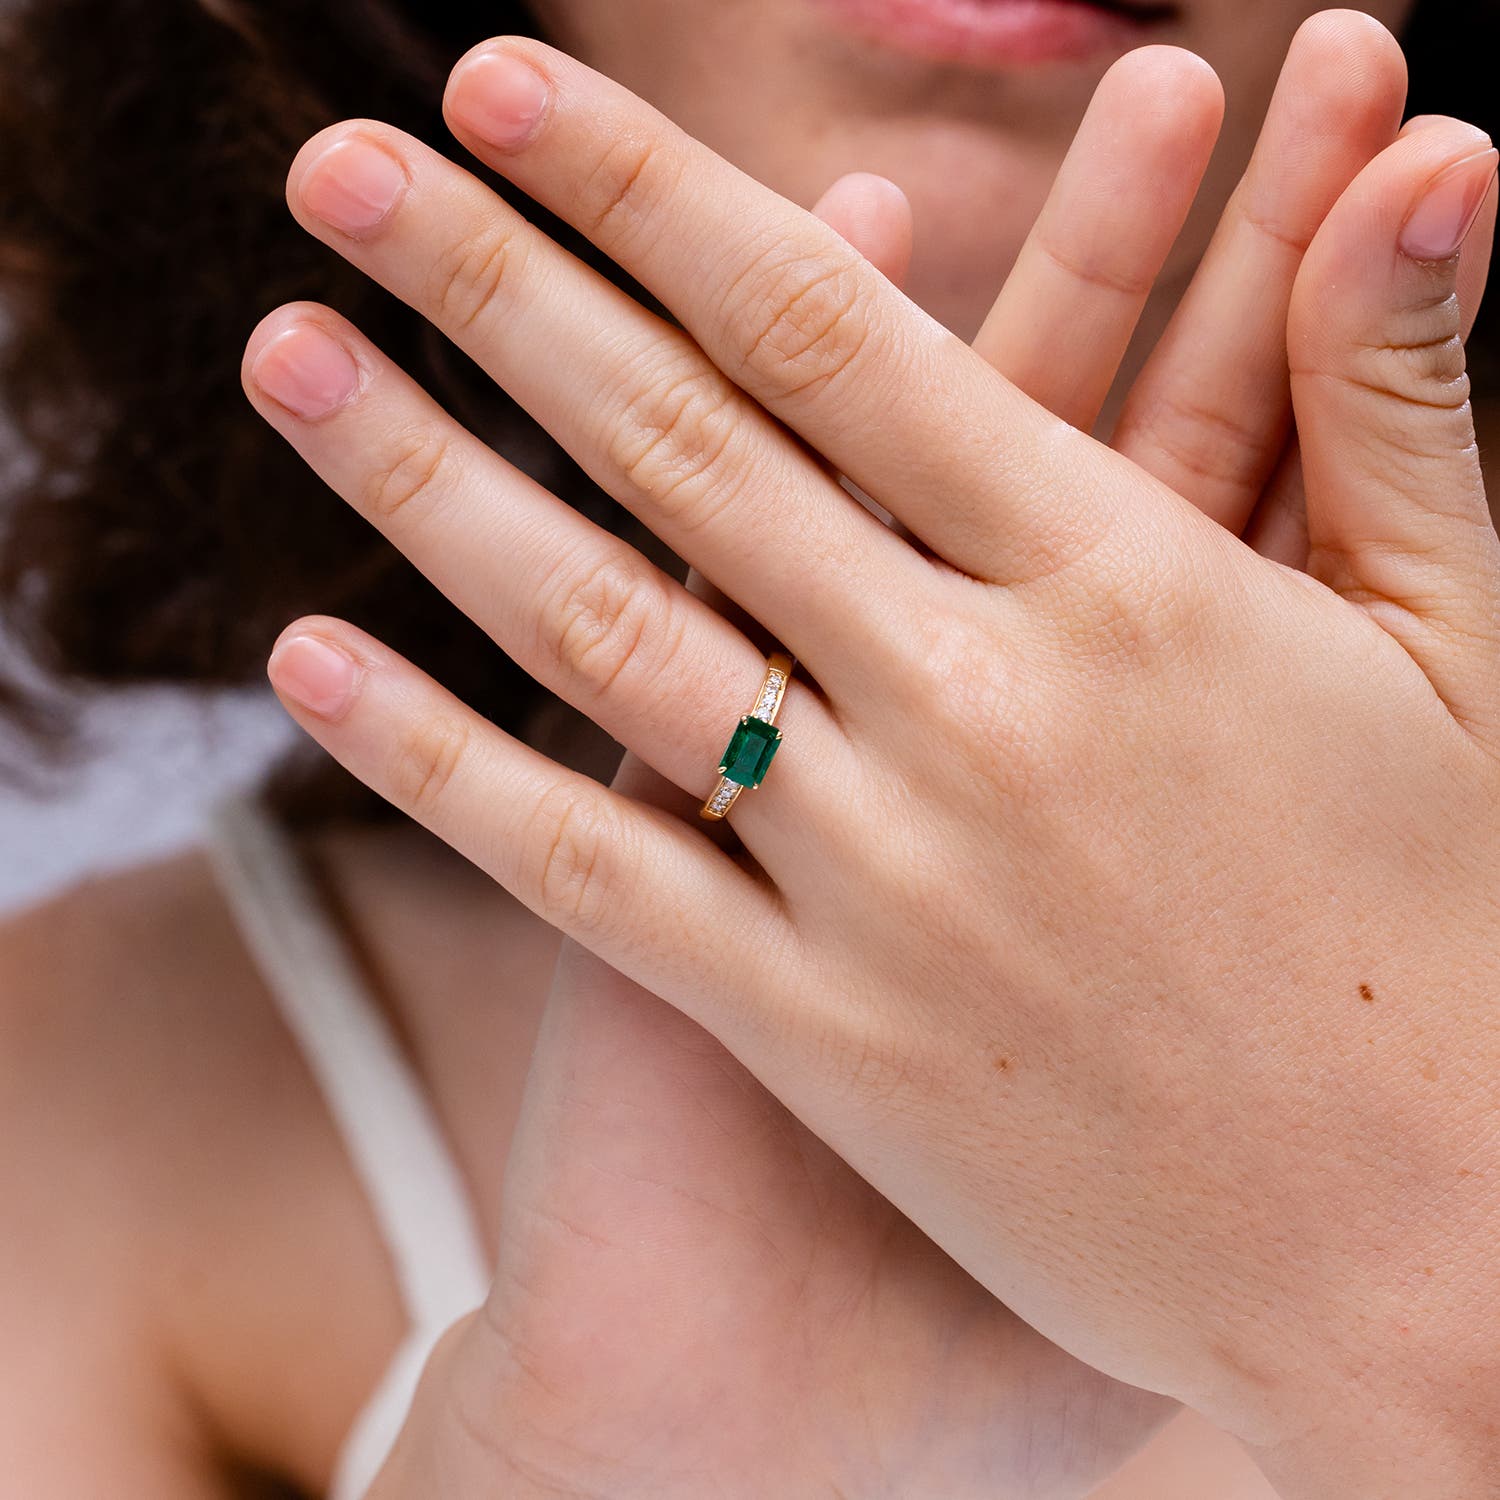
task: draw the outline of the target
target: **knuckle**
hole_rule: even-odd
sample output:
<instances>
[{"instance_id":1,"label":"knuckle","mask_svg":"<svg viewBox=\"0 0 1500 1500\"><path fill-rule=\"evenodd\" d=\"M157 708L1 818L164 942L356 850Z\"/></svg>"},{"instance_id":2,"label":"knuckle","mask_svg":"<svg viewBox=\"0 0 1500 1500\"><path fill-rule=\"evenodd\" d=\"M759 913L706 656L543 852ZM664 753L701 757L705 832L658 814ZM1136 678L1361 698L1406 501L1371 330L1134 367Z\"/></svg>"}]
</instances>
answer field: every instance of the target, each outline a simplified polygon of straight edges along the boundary
<instances>
[{"instance_id":1,"label":"knuckle","mask_svg":"<svg viewBox=\"0 0 1500 1500\"><path fill-rule=\"evenodd\" d=\"M946 775L983 786L998 815L1019 828L1056 802L1066 754L1062 741L1068 718L1060 709L1057 683L1061 674L1037 662L1027 674L1013 667L983 673L957 662L947 664L936 687L939 701L934 724L947 731L951 760Z\"/></svg>"},{"instance_id":2,"label":"knuckle","mask_svg":"<svg viewBox=\"0 0 1500 1500\"><path fill-rule=\"evenodd\" d=\"M1458 297L1449 289L1390 317L1384 325L1367 337L1341 340L1337 347L1292 367L1293 381L1317 383L1339 398L1366 408L1367 416L1348 425L1347 440L1364 466L1395 482L1429 483L1432 464L1476 450L1470 381Z\"/></svg>"},{"instance_id":3,"label":"knuckle","mask_svg":"<svg viewBox=\"0 0 1500 1500\"><path fill-rule=\"evenodd\" d=\"M716 368L698 365L684 372L680 367L670 370L636 398L624 403L621 419L613 425L608 441L610 463L651 504L683 529L696 530L718 513L725 501L722 460L738 426L737 390Z\"/></svg>"},{"instance_id":4,"label":"knuckle","mask_svg":"<svg viewBox=\"0 0 1500 1500\"><path fill-rule=\"evenodd\" d=\"M771 382L779 396L791 398L838 381L857 364L869 343L870 329L859 258L836 250L788 252L781 245L755 258L732 282L726 301L733 351L745 370Z\"/></svg>"},{"instance_id":5,"label":"knuckle","mask_svg":"<svg viewBox=\"0 0 1500 1500\"><path fill-rule=\"evenodd\" d=\"M401 737L390 773L390 782L397 805L420 816L434 811L453 783L468 749L470 729L463 717L447 712L419 714Z\"/></svg>"},{"instance_id":6,"label":"knuckle","mask_svg":"<svg viewBox=\"0 0 1500 1500\"><path fill-rule=\"evenodd\" d=\"M1041 771L1037 710L1028 674L1022 671L1015 641L988 638L970 628L929 630L918 680L923 683L921 710L936 742L945 746L959 777L978 777L1001 798L1028 799Z\"/></svg>"},{"instance_id":7,"label":"knuckle","mask_svg":"<svg viewBox=\"0 0 1500 1500\"><path fill-rule=\"evenodd\" d=\"M643 223L655 217L657 208L670 194L681 172L670 165L666 149L659 141L628 134L612 141L577 190L577 222L589 238L601 244L606 241L615 248L633 237Z\"/></svg>"},{"instance_id":8,"label":"knuckle","mask_svg":"<svg viewBox=\"0 0 1500 1500\"><path fill-rule=\"evenodd\" d=\"M531 888L535 893L538 910L548 920L569 930L595 927L607 903L619 857L620 830L598 794L566 784L551 786L538 801L523 841L533 860Z\"/></svg>"},{"instance_id":9,"label":"knuckle","mask_svg":"<svg viewBox=\"0 0 1500 1500\"><path fill-rule=\"evenodd\" d=\"M1471 398L1459 303L1456 292L1414 309L1375 339L1355 345L1346 378L1374 394L1389 397L1407 406L1435 408L1442 411L1466 411Z\"/></svg>"},{"instance_id":10,"label":"knuckle","mask_svg":"<svg viewBox=\"0 0 1500 1500\"><path fill-rule=\"evenodd\" d=\"M369 475L364 485L363 508L376 520L387 523L406 512L417 501L419 508L429 504L444 488L452 454L452 438L439 431L421 431L398 438L384 458Z\"/></svg>"},{"instance_id":11,"label":"knuckle","mask_svg":"<svg viewBox=\"0 0 1500 1500\"><path fill-rule=\"evenodd\" d=\"M1117 525L1094 551L1085 575L1055 575L1047 585L1057 596L1055 614L1064 643L1075 657L1081 655L1096 667L1140 674L1153 673L1176 660L1201 616L1196 591L1184 577L1179 556L1185 539L1175 533L1170 543L1160 536L1164 523L1158 516L1134 526Z\"/></svg>"},{"instance_id":12,"label":"knuckle","mask_svg":"<svg viewBox=\"0 0 1500 1500\"><path fill-rule=\"evenodd\" d=\"M463 237L448 248L433 267L430 300L436 322L450 333L463 333L496 305L502 286L524 275L525 244L518 224L496 223Z\"/></svg>"},{"instance_id":13,"label":"knuckle","mask_svg":"<svg viewBox=\"0 0 1500 1500\"><path fill-rule=\"evenodd\" d=\"M569 568L541 611L550 641L550 653L567 680L584 684L597 701L614 691L627 671L635 673L634 689L642 686L641 673L653 678L657 673L646 666L648 658L662 664L677 656L681 630L661 578L645 563L612 556L580 573Z\"/></svg>"}]
</instances>

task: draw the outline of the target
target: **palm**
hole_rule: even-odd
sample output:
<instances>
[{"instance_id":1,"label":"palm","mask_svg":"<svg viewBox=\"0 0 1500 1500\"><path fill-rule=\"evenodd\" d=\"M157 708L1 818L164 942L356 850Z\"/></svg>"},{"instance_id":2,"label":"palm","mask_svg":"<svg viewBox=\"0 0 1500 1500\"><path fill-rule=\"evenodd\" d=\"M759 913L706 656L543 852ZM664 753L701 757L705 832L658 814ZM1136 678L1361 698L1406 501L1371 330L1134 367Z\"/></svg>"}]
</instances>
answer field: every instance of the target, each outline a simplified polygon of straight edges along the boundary
<instances>
[{"instance_id":1,"label":"palm","mask_svg":"<svg viewBox=\"0 0 1500 1500\"><path fill-rule=\"evenodd\" d=\"M499 1336L502 1380L495 1397L513 1431L518 1408L540 1451L528 1452L527 1466L618 1497L722 1494L738 1480L763 1495L1081 1496L1115 1469L1174 1408L1171 1402L1110 1380L1057 1349L995 1301L796 1120L703 1030L572 944L560 963L508 1172L499 1272L483 1329ZM643 769L626 770L639 794Z\"/></svg>"}]
</instances>

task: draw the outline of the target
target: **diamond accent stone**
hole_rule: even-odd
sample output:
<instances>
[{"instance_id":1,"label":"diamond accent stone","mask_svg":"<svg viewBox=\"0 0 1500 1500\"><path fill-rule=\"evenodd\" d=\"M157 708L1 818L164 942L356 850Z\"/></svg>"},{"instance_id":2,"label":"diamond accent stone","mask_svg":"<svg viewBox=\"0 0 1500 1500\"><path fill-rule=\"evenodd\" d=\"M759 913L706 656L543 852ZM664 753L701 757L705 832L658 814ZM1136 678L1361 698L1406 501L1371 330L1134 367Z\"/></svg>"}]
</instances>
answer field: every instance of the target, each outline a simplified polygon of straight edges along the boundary
<instances>
[{"instance_id":1,"label":"diamond accent stone","mask_svg":"<svg viewBox=\"0 0 1500 1500\"><path fill-rule=\"evenodd\" d=\"M769 674L766 682L756 703L749 716L768 721L783 695L787 679L784 673L774 671Z\"/></svg>"}]
</instances>

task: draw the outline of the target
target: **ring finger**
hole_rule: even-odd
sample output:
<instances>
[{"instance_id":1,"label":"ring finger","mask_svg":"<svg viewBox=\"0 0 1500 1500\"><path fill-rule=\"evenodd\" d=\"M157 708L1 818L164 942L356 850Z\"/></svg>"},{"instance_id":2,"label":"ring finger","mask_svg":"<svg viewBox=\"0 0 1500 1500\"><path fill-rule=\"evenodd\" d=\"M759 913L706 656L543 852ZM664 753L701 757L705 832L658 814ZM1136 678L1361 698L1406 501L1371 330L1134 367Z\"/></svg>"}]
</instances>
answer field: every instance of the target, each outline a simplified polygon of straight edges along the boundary
<instances>
[{"instance_id":1,"label":"ring finger","mask_svg":"<svg viewBox=\"0 0 1500 1500\"><path fill-rule=\"evenodd\" d=\"M476 714L416 667L364 632L340 620L312 617L284 631L268 663L268 674L294 719L351 773L486 872L538 915L633 979L725 1036L725 1022L786 1019L787 1007L778 997L796 995L796 943L778 894L760 873L744 869L678 817L634 800L553 762ZM724 1011L724 980L732 973L752 1003L731 1016Z\"/></svg>"}]
</instances>

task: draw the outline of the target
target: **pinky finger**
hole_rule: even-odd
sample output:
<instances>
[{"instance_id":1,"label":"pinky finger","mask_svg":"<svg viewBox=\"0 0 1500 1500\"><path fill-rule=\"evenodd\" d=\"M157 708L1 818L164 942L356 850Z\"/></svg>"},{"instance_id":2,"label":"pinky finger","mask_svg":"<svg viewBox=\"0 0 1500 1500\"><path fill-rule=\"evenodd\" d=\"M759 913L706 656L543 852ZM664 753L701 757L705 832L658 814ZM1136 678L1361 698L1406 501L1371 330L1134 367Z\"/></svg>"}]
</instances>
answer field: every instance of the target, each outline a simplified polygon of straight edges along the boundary
<instances>
[{"instance_id":1,"label":"pinky finger","mask_svg":"<svg viewBox=\"0 0 1500 1500\"><path fill-rule=\"evenodd\" d=\"M285 628L266 664L271 683L294 720L350 773L471 861L539 916L647 989L676 1005L711 1030L721 1031L731 984L740 995L773 993L757 980L769 979L773 953L788 937L778 899L769 885L736 863L705 835L670 813L639 803L550 760L499 729L390 648L346 621L308 615Z\"/></svg>"}]
</instances>

